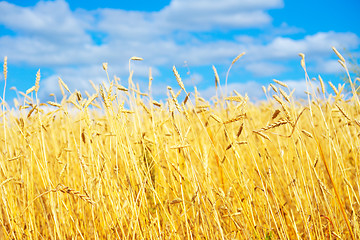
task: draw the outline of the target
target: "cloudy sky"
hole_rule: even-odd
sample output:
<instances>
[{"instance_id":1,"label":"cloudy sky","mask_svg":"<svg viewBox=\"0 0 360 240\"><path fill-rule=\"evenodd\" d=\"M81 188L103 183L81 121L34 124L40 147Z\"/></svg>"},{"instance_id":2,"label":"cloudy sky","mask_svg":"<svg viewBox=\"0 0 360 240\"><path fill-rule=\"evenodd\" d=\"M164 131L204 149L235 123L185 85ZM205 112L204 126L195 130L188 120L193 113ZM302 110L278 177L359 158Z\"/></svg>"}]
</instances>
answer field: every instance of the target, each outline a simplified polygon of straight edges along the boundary
<instances>
[{"instance_id":1,"label":"cloudy sky","mask_svg":"<svg viewBox=\"0 0 360 240\"><path fill-rule=\"evenodd\" d=\"M139 83L141 89L146 92L149 67L154 75L153 87L154 97L163 98L167 86L178 88L171 66L176 66L187 88L192 91L194 84L206 98L214 94L214 77L212 65L216 67L220 76L221 85L225 83L226 72L233 59L242 52L247 52L232 68L228 80L229 92L234 89L241 93L248 92L251 98L258 99L262 96L261 86L269 84L274 79L286 82L298 92L304 91L304 74L301 68L298 53L304 52L310 77L317 77L320 73L324 80L339 83L343 74L331 47L335 46L346 58L351 54L358 58L360 54L360 27L359 20L360 2L356 0L301 1L263 0L213 0L129 1L59 0L51 1L18 0L14 1L0 1L0 56L8 56L8 99L17 96L9 87L15 86L19 91L25 91L34 84L36 72L41 69L40 95L45 101L50 93L59 93L57 77L61 77L72 90L91 91L90 79L96 84L106 81L106 75L102 68L102 62L109 62L109 75L120 77L122 83L127 86L127 80L129 73L128 59L134 56L142 57L144 61L133 63L134 81ZM5 83L1 74L0 87Z\"/></svg>"}]
</instances>

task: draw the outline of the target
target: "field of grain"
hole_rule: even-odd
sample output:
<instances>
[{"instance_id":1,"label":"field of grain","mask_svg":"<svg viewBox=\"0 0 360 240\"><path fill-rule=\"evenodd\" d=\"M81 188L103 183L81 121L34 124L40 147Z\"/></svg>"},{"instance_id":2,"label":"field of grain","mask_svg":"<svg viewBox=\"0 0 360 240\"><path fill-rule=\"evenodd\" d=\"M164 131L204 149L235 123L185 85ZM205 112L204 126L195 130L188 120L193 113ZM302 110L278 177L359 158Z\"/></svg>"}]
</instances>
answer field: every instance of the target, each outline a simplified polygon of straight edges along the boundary
<instances>
[{"instance_id":1,"label":"field of grain","mask_svg":"<svg viewBox=\"0 0 360 240\"><path fill-rule=\"evenodd\" d=\"M175 67L173 69L178 86L168 87L168 99L162 102L154 101L151 94L152 78L150 73L148 90L140 89L133 83L131 67L128 83L121 85L116 78L94 87L96 93L92 95L69 90L64 80L58 79L63 96L60 100L40 103L37 92L41 86L40 71L37 76L34 87L23 93L12 109L2 100L0 135L0 239L356 239L360 238L360 188L359 184L360 150L360 104L356 87L359 79L348 79L348 84L336 87L320 77L310 80L307 75L304 55L300 54L301 65L308 83L308 98L301 101L293 97L293 91L285 83L278 81L263 87L267 100L261 103L253 103L247 98L228 88L228 96L223 95L224 89L214 68L217 95L210 99L203 99L195 89L186 89ZM336 52L345 71L347 71L345 60ZM103 63L104 76L107 77L107 63ZM6 83L7 67L5 58L4 77Z\"/></svg>"}]
</instances>

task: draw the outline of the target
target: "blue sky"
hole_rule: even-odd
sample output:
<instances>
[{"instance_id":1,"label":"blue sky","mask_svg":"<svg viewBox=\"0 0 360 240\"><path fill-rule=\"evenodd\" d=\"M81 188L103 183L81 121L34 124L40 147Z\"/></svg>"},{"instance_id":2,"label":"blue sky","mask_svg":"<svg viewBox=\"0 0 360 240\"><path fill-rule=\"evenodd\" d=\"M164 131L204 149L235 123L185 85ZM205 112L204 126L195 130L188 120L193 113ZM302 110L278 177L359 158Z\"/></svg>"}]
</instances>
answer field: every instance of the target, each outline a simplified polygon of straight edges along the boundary
<instances>
[{"instance_id":1,"label":"blue sky","mask_svg":"<svg viewBox=\"0 0 360 240\"><path fill-rule=\"evenodd\" d=\"M62 0L48 1L19 0L15 1L0 1L0 57L8 56L8 65L7 100L15 97L16 93L9 88L13 86L24 92L34 84L36 72L41 69L40 95L43 100L50 100L49 93L60 94L57 77L61 77L69 86L71 90L92 91L89 79L98 84L106 80L106 75L102 68L102 62L109 62L109 75L120 77L122 83L127 87L128 67L128 60L133 56L143 57L144 61L133 63L135 82L139 83L140 89L146 91L148 83L148 71L151 66L154 78L153 85L153 96L160 99L166 96L167 86L178 88L171 66L176 66L187 88L192 91L194 84L205 98L210 98L215 92L212 65L216 67L220 76L221 84L225 83L226 71L235 57L242 52L247 52L232 68L228 80L228 91L235 90L243 94L247 92L252 100L261 99L263 95L261 85L267 86L274 78L285 82L292 88L296 88L297 96L302 96L306 87L298 53L305 53L307 65L310 77L317 77L319 73L326 82L340 83L343 73L331 48L333 45L347 58L350 53L358 59L360 52L360 27L358 19L360 4L359 0L329 1L231 0L218 1L210 0L134 1L68 1ZM2 74L0 80L1 90L4 83Z\"/></svg>"}]
</instances>

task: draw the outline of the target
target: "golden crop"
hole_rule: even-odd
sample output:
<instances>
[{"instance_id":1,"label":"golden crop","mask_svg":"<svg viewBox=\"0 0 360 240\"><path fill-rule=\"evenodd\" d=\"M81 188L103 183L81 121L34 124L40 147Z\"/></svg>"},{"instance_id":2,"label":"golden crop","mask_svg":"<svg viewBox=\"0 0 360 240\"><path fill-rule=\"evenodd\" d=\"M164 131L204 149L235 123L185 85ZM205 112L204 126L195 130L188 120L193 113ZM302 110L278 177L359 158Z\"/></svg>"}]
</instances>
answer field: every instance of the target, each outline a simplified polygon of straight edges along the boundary
<instances>
[{"instance_id":1,"label":"golden crop","mask_svg":"<svg viewBox=\"0 0 360 240\"><path fill-rule=\"evenodd\" d=\"M152 75L149 76L149 92L143 92L133 84L130 69L129 87L121 86L116 78L95 88L95 94L83 96L80 92L71 92L63 80L58 79L63 95L61 102L40 103L37 97L40 79L38 71L35 86L22 95L21 103L17 103L18 110L10 110L4 101L1 109L0 152L0 239L350 239L360 238L360 188L359 184L360 150L360 104L355 87L350 78L352 94L344 98L344 84L328 92L320 76L317 82L311 82L306 72L304 56L300 55L309 87L308 99L300 103L292 96L293 92L285 83L275 80L270 88L263 87L268 101L252 105L246 97L235 92L227 96L219 95L209 102L200 97L197 91L192 92L186 89L175 66L173 70L180 88L178 93L169 87L169 99L165 102L153 101L151 94ZM214 66L216 91L221 84ZM103 64L104 69L107 74L107 64ZM346 68L345 60L340 60ZM5 80L7 71L4 65Z\"/></svg>"}]
</instances>

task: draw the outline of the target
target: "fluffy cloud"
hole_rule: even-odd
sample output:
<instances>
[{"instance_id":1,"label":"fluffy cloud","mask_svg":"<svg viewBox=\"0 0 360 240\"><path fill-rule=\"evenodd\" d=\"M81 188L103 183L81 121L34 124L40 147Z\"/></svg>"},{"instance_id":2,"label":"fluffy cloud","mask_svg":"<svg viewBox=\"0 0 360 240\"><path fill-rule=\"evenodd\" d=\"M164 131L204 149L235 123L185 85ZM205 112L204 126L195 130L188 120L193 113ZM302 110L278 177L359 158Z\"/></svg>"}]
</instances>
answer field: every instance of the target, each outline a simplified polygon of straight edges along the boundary
<instances>
[{"instance_id":1,"label":"fluffy cloud","mask_svg":"<svg viewBox=\"0 0 360 240\"><path fill-rule=\"evenodd\" d=\"M256 76L274 76L286 71L286 67L282 65L278 64L271 63L267 62L252 62L254 63L247 64L245 67L245 69L251 72Z\"/></svg>"},{"instance_id":2,"label":"fluffy cloud","mask_svg":"<svg viewBox=\"0 0 360 240\"><path fill-rule=\"evenodd\" d=\"M227 1L205 0L194 1L190 0L173 0L170 4L157 14L156 18L171 30L177 29L178 30L205 31L219 27L230 29L233 28L243 28L256 27L268 24L271 22L271 17L264 10L282 7L283 4L281 0L273 0L267 1L261 0L247 1L225 0Z\"/></svg>"},{"instance_id":3,"label":"fluffy cloud","mask_svg":"<svg viewBox=\"0 0 360 240\"><path fill-rule=\"evenodd\" d=\"M326 61L322 60L319 60L316 65L315 68L316 71L322 73L333 74L337 74L341 73L345 71L344 69L337 60L330 60Z\"/></svg>"},{"instance_id":4,"label":"fluffy cloud","mask_svg":"<svg viewBox=\"0 0 360 240\"><path fill-rule=\"evenodd\" d=\"M301 52L306 54L310 52L313 56L317 56L318 58L322 58L331 54L331 47L334 46L339 49L341 49L345 47L350 48L355 48L359 45L360 41L359 37L353 33L338 33L331 31L329 32L320 32L313 35L306 35L304 39L295 40L290 38L280 37L273 39L270 43L261 45L257 44L248 46L248 54L253 60L264 59L288 59L297 58L299 53Z\"/></svg>"},{"instance_id":5,"label":"fluffy cloud","mask_svg":"<svg viewBox=\"0 0 360 240\"><path fill-rule=\"evenodd\" d=\"M17 6L4 1L0 3L1 14L0 15L0 22L8 28L14 31L20 32L21 35L26 35L30 37L42 38L46 39L50 42L54 42L62 44L66 44L89 43L91 38L87 35L84 28L85 24L78 19L76 15L71 12L67 3L62 0L58 0L56 1L47 2L39 1L34 7L28 8Z\"/></svg>"},{"instance_id":6,"label":"fluffy cloud","mask_svg":"<svg viewBox=\"0 0 360 240\"><path fill-rule=\"evenodd\" d=\"M197 73L194 73L189 76L189 77L184 79L183 81L185 85L190 86L195 86L202 82L203 81L203 77L202 75Z\"/></svg>"},{"instance_id":7,"label":"fluffy cloud","mask_svg":"<svg viewBox=\"0 0 360 240\"><path fill-rule=\"evenodd\" d=\"M239 1L228 0L220 3L216 1L172 1L170 5L159 11L150 13L137 11L127 11L116 9L100 9L93 11L79 10L72 12L64 0L39 2L33 7L20 7L7 2L0 2L0 23L17 33L14 37L4 36L0 38L0 50L17 62L23 62L33 65L41 65L52 66L70 64L92 64L92 59L107 59L119 63L136 54L148 59L156 65L171 61L178 63L187 59L192 60L196 64L209 64L204 59L214 60L227 58L235 54L234 42L212 42L205 44L186 32L197 31L205 31L213 29L233 29L255 27L270 23L271 19L265 10L282 6L282 1L278 0L266 1L261 0L253 1ZM100 44L96 43L95 36L100 36ZM185 41L190 43L185 45L180 42Z\"/></svg>"}]
</instances>

